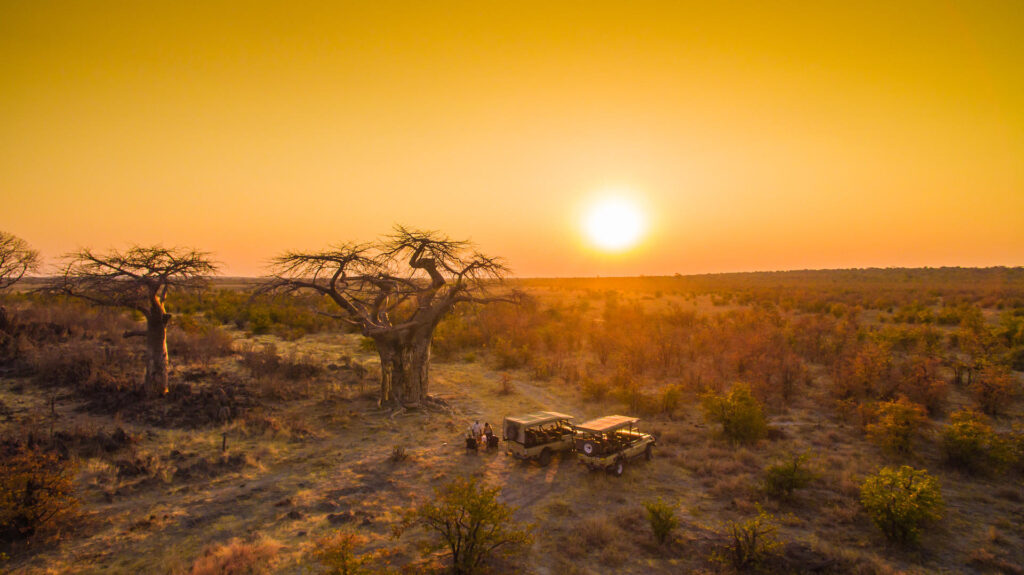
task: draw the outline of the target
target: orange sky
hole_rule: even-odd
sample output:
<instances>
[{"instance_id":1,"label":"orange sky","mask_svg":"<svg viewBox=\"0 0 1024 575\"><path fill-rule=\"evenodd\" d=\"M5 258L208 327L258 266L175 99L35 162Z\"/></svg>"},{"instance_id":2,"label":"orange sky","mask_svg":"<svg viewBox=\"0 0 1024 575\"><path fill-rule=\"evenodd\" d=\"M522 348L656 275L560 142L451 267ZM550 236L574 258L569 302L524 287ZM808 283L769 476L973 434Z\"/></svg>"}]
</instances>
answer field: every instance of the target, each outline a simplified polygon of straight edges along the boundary
<instances>
[{"instance_id":1,"label":"orange sky","mask_svg":"<svg viewBox=\"0 0 1024 575\"><path fill-rule=\"evenodd\" d=\"M398 222L475 240L485 252L505 256L519 276L631 275L804 268L1024 265L1024 2L915 2L464 2L64 2L0 0L0 228L25 238L49 259L80 246L121 247L133 242L193 246L214 252L230 275L258 275L267 259L287 248L312 249L343 240L369 240ZM649 210L653 228L639 247L615 256L601 255L581 240L578 220L589 199L609 188L627 189Z\"/></svg>"}]
</instances>

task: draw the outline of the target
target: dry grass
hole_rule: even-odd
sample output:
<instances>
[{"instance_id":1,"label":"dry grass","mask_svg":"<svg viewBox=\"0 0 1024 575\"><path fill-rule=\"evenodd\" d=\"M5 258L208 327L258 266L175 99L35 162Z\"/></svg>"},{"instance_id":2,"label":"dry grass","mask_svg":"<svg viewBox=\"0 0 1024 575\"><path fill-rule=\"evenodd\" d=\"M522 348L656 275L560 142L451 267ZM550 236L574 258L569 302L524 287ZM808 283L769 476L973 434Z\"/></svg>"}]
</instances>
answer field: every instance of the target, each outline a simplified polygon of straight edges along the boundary
<instances>
[{"instance_id":1,"label":"dry grass","mask_svg":"<svg viewBox=\"0 0 1024 575\"><path fill-rule=\"evenodd\" d=\"M193 564L187 575L259 575L272 572L281 544L272 540L261 539L247 543L237 539L233 539L225 544L217 544L207 548Z\"/></svg>"},{"instance_id":2,"label":"dry grass","mask_svg":"<svg viewBox=\"0 0 1024 575\"><path fill-rule=\"evenodd\" d=\"M688 385L675 409L645 418L640 427L657 433L654 461L632 463L621 478L587 471L571 457L556 458L548 468L520 463L499 453L466 454L459 443L468 421L479 418L499 430L502 415L546 409L574 413L580 420L625 410L607 389L600 399L586 397L588 381L611 381L592 359L578 382L568 385L558 370L542 380L533 379L536 365L497 371L488 351L478 351L470 363L462 352L432 366L432 392L452 403L453 413L411 412L391 418L374 406L376 357L361 349L356 336L321 333L286 342L269 335L250 337L235 331L236 349L260 350L273 343L280 361L321 365L311 377L292 378L276 370L253 377L238 355L209 358L207 367L252 390L264 403L226 424L194 429L169 429L82 412L74 398L59 398L52 416L47 392L19 379L0 379L0 399L9 415L0 414L0 428L5 434L54 429L110 433L120 425L139 440L130 450L72 454L80 462L77 482L88 527L64 535L60 545L10 553L14 573L189 573L235 565L259 572L303 573L310 544L338 528L354 529L367 539L360 552L389 548L394 565L420 560L416 537L391 538L391 530L412 503L455 475L476 474L503 488L502 500L516 507L515 519L537 525L535 544L508 573L701 573L718 569L709 559L716 526L754 514L759 501L778 518L780 539L811 548L813 560L833 560L848 573L1007 572L1024 563L1019 474L974 480L943 466L935 439L924 438L914 456L889 456L871 445L855 421L844 423L836 412L827 374L813 365L814 381L791 401L768 412L768 423L779 432L748 447L734 447L716 438L697 408L695 385L670 379L645 381L645 392L656 398L663 384ZM863 513L857 498L862 479L897 457L939 475L950 508L944 526L924 535L920 551L904 552L887 547ZM821 477L787 502L763 501L758 489L765 468L781 454L814 451ZM680 522L672 545L654 546L641 504L659 497L678 505ZM672 306L723 317L740 305L713 306L708 298L691 299L668 292L660 298L626 295L620 305L642 304L662 311ZM542 301L589 301L588 318L600 317L605 295L546 287L538 292ZM948 409L971 402L963 390L951 389ZM119 474L120 461L137 464L140 474ZM1016 410L1000 422L1007 427L1021 416ZM395 446L404 448L405 458L395 457ZM348 366L365 366L361 376ZM238 465L219 464L233 456ZM220 452L226 431L227 453Z\"/></svg>"}]
</instances>

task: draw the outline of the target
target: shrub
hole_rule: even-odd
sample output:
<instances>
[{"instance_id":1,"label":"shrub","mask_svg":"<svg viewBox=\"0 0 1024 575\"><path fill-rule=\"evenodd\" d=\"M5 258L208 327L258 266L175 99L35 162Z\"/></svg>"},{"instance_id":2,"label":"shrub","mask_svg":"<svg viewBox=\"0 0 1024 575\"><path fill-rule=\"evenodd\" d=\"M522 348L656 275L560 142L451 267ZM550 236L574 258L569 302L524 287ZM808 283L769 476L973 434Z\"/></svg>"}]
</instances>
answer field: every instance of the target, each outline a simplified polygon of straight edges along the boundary
<instances>
[{"instance_id":1,"label":"shrub","mask_svg":"<svg viewBox=\"0 0 1024 575\"><path fill-rule=\"evenodd\" d=\"M421 526L437 536L436 540L426 548L430 551L448 549L451 555L453 574L466 575L478 572L489 556L496 552L508 552L510 547L529 544L532 539L529 528L522 528L511 521L513 509L497 500L501 488L485 486L478 477L458 478L436 489L435 497L410 511L397 531L396 536L413 526Z\"/></svg>"},{"instance_id":2,"label":"shrub","mask_svg":"<svg viewBox=\"0 0 1024 575\"><path fill-rule=\"evenodd\" d=\"M496 369L501 370L507 370L520 368L527 363L529 357L529 353L525 347L516 347L509 341L499 337L494 343L491 351L496 363Z\"/></svg>"},{"instance_id":3,"label":"shrub","mask_svg":"<svg viewBox=\"0 0 1024 575\"><path fill-rule=\"evenodd\" d=\"M671 533L678 525L678 520L675 515L675 510L673 506L663 502L660 497L657 501L644 503L648 520L655 538L659 544L664 544L668 539Z\"/></svg>"},{"instance_id":4,"label":"shrub","mask_svg":"<svg viewBox=\"0 0 1024 575\"><path fill-rule=\"evenodd\" d=\"M201 556L194 563L190 571L190 575L259 575L271 573L281 544L275 541L262 539L252 542L244 542L237 539L233 539L226 544L208 547Z\"/></svg>"},{"instance_id":5,"label":"shrub","mask_svg":"<svg viewBox=\"0 0 1024 575\"><path fill-rule=\"evenodd\" d=\"M790 455L786 460L774 464L766 468L763 483L764 490L769 494L776 497L790 497L795 490L808 486L817 475L807 466L811 454L804 453L797 455Z\"/></svg>"},{"instance_id":6,"label":"shrub","mask_svg":"<svg viewBox=\"0 0 1024 575\"><path fill-rule=\"evenodd\" d=\"M942 432L942 444L947 461L953 466L972 473L1000 470L1013 461L1012 447L989 426L984 415L970 410L962 410L951 415L950 422Z\"/></svg>"},{"instance_id":7,"label":"shrub","mask_svg":"<svg viewBox=\"0 0 1024 575\"><path fill-rule=\"evenodd\" d=\"M200 324L195 327L189 326L176 326L172 324L172 328L168 330L167 337L168 350L171 355L185 362L198 362L205 365L209 364L212 359L229 355L233 353L233 340L230 334L219 327Z\"/></svg>"},{"instance_id":8,"label":"shrub","mask_svg":"<svg viewBox=\"0 0 1024 575\"><path fill-rule=\"evenodd\" d=\"M293 381L312 379L322 374L325 368L319 361L308 355L303 355L293 352L281 360L279 369L282 376Z\"/></svg>"},{"instance_id":9,"label":"shrub","mask_svg":"<svg viewBox=\"0 0 1024 575\"><path fill-rule=\"evenodd\" d=\"M661 412L669 414L673 413L681 406L683 397L683 386L676 384L665 387L662 391L659 400Z\"/></svg>"},{"instance_id":10,"label":"shrub","mask_svg":"<svg viewBox=\"0 0 1024 575\"><path fill-rule=\"evenodd\" d=\"M941 362L934 357L916 356L906 361L902 366L902 374L899 384L899 391L913 401L925 407L930 415L935 415L942 411L946 403L949 391L949 386L939 373Z\"/></svg>"},{"instance_id":11,"label":"shrub","mask_svg":"<svg viewBox=\"0 0 1024 575\"><path fill-rule=\"evenodd\" d=\"M498 393L501 395L508 395L512 394L515 390L512 381L511 375L508 373L502 373L501 375L499 388L498 389Z\"/></svg>"},{"instance_id":12,"label":"shrub","mask_svg":"<svg viewBox=\"0 0 1024 575\"><path fill-rule=\"evenodd\" d=\"M876 474L867 477L861 486L859 499L874 523L880 528L887 539L900 543L911 543L916 541L924 524L929 521L939 519L942 515L944 504L937 479L928 474L927 470L917 470L907 465L899 468L884 467Z\"/></svg>"},{"instance_id":13,"label":"shrub","mask_svg":"<svg viewBox=\"0 0 1024 575\"><path fill-rule=\"evenodd\" d=\"M377 557L378 553L357 554L355 549L367 543L368 538L355 532L338 530L317 540L315 550L312 555L324 568L324 575L367 575L377 572L366 566Z\"/></svg>"},{"instance_id":14,"label":"shrub","mask_svg":"<svg viewBox=\"0 0 1024 575\"><path fill-rule=\"evenodd\" d=\"M610 388L609 384L603 380L593 379L588 377L582 380L581 385L581 391L584 398L597 401L603 400L609 394Z\"/></svg>"},{"instance_id":15,"label":"shrub","mask_svg":"<svg viewBox=\"0 0 1024 575\"><path fill-rule=\"evenodd\" d=\"M62 515L72 514L78 504L73 494L74 466L60 459L56 453L25 447L17 447L0 451L0 541L11 541L30 537L38 531L53 523Z\"/></svg>"},{"instance_id":16,"label":"shrub","mask_svg":"<svg viewBox=\"0 0 1024 575\"><path fill-rule=\"evenodd\" d=\"M980 409L985 413L991 415L999 415L1012 403L1017 393L1018 382L1012 373L1007 368L993 367L987 367L980 371L971 386L971 392Z\"/></svg>"},{"instance_id":17,"label":"shrub","mask_svg":"<svg viewBox=\"0 0 1024 575\"><path fill-rule=\"evenodd\" d=\"M257 347L251 343L244 346L240 352L240 362L249 372L252 378L273 380L279 377L292 382L300 381L305 382L323 373L324 367L320 362L309 356L292 352L283 358L279 353L275 344L271 343Z\"/></svg>"},{"instance_id":18,"label":"shrub","mask_svg":"<svg viewBox=\"0 0 1024 575\"><path fill-rule=\"evenodd\" d=\"M245 368L249 370L251 377L258 378L275 374L281 366L282 359L278 352L276 345L272 344L266 344L257 349L254 345L250 344L242 349L240 353L241 358L240 361Z\"/></svg>"},{"instance_id":19,"label":"shrub","mask_svg":"<svg viewBox=\"0 0 1024 575\"><path fill-rule=\"evenodd\" d=\"M725 526L725 533L727 540L722 550L714 554L712 558L720 562L731 566L738 571L749 569L762 564L777 552L781 545L777 535L778 529L773 517L758 506L758 516L742 521L730 522Z\"/></svg>"},{"instance_id":20,"label":"shrub","mask_svg":"<svg viewBox=\"0 0 1024 575\"><path fill-rule=\"evenodd\" d=\"M407 451L403 446L395 445L392 450L390 457L390 461L394 463L398 463L404 461L409 457Z\"/></svg>"},{"instance_id":21,"label":"shrub","mask_svg":"<svg viewBox=\"0 0 1024 575\"><path fill-rule=\"evenodd\" d=\"M745 384L736 384L728 394L722 395L709 392L702 396L702 406L706 419L711 422L720 423L723 427L723 435L733 442L738 443L752 443L767 435L767 426L762 406L752 394L749 387Z\"/></svg>"},{"instance_id":22,"label":"shrub","mask_svg":"<svg viewBox=\"0 0 1024 575\"><path fill-rule=\"evenodd\" d=\"M869 439L884 449L894 453L911 453L913 445L913 441L927 422L926 412L925 408L902 397L895 401L884 402L877 405L875 421L867 425L866 429Z\"/></svg>"}]
</instances>

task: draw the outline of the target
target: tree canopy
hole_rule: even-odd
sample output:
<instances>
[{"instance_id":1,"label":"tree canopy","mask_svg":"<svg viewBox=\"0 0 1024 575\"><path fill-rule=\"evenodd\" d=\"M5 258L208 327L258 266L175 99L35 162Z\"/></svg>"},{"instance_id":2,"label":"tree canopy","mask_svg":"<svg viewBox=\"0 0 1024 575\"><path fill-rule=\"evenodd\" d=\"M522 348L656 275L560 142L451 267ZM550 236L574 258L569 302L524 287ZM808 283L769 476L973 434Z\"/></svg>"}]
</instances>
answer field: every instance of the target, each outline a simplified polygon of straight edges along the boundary
<instances>
[{"instance_id":1,"label":"tree canopy","mask_svg":"<svg viewBox=\"0 0 1024 575\"><path fill-rule=\"evenodd\" d=\"M427 393L430 345L434 329L443 317L459 303L472 302L516 301L516 293L493 294L489 291L510 271L501 259L481 254L470 242L453 240L437 231L426 231L397 226L392 233L373 243L342 243L320 252L287 252L272 261L273 276L266 289L281 291L312 290L330 298L342 312L337 317L359 327L363 335L374 339L381 359L381 404L391 403L411 408L429 399Z\"/></svg>"},{"instance_id":2,"label":"tree canopy","mask_svg":"<svg viewBox=\"0 0 1024 575\"><path fill-rule=\"evenodd\" d=\"M8 288L24 277L26 273L37 270L41 262L39 252L31 248L26 241L10 233L0 231L0 290Z\"/></svg>"}]
</instances>

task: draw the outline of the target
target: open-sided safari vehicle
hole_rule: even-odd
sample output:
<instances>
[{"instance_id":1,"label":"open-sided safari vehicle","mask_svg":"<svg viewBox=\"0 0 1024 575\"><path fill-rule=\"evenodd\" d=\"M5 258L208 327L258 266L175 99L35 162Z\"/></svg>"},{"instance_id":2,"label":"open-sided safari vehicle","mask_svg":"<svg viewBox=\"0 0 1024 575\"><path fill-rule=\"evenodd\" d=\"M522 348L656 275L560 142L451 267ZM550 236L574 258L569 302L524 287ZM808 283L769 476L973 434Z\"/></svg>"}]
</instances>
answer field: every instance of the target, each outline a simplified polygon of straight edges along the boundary
<instances>
[{"instance_id":1,"label":"open-sided safari vehicle","mask_svg":"<svg viewBox=\"0 0 1024 575\"><path fill-rule=\"evenodd\" d=\"M626 461L642 456L650 460L655 440L651 435L643 433L635 428L639 418L617 415L598 418L575 426L575 448L579 460L591 469L604 469L618 476L622 475Z\"/></svg>"},{"instance_id":2,"label":"open-sided safari vehicle","mask_svg":"<svg viewBox=\"0 0 1024 575\"><path fill-rule=\"evenodd\" d=\"M571 450L573 446L573 431L570 422L574 417L570 415L554 412L538 412L520 416L504 417L503 432L506 452L518 458L536 460L543 466L548 465L555 452Z\"/></svg>"}]
</instances>

